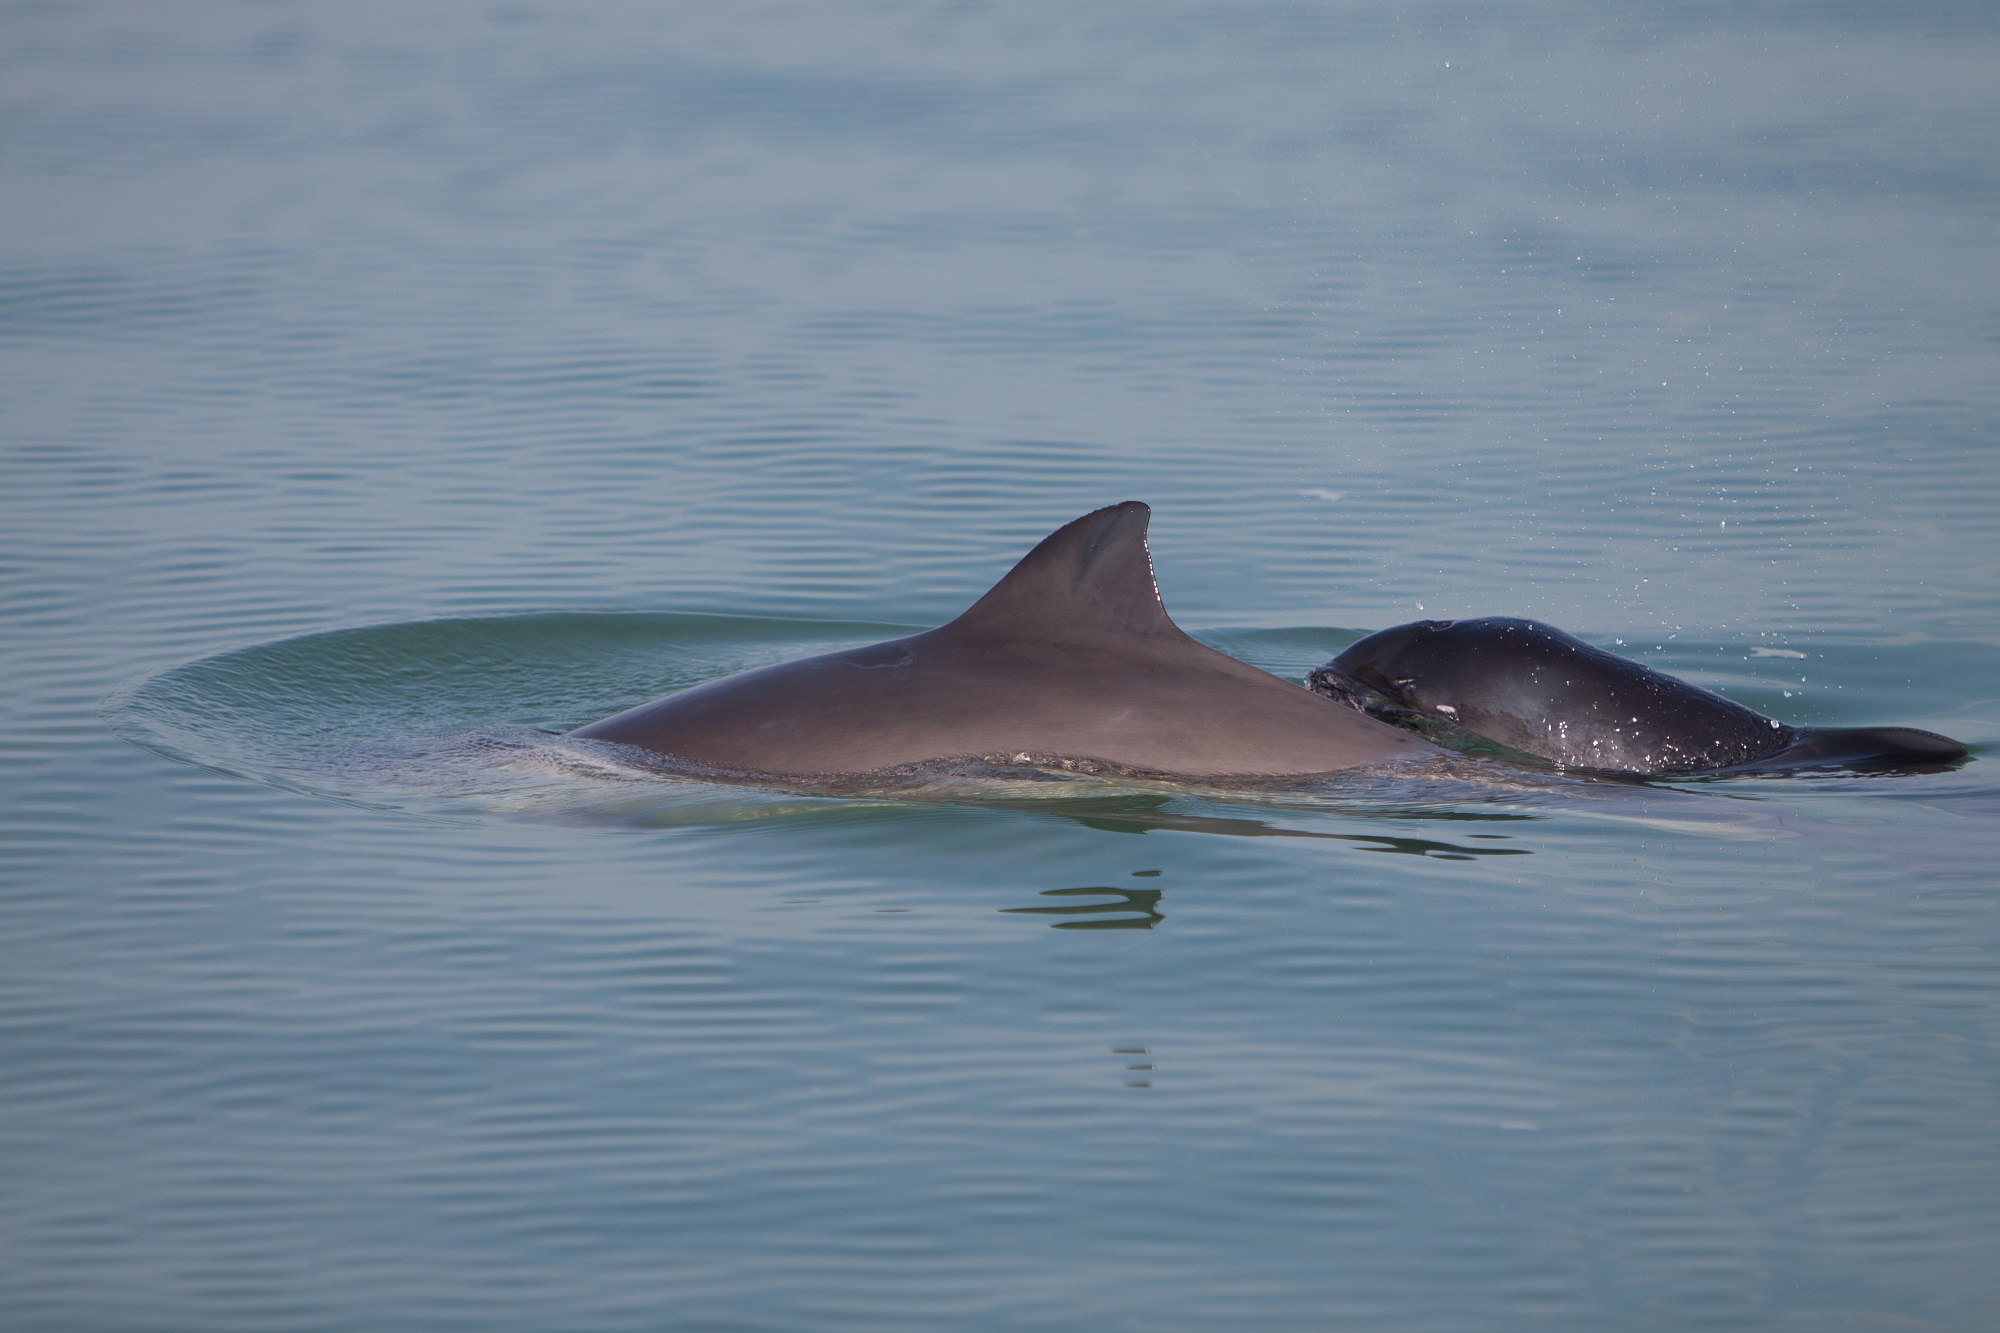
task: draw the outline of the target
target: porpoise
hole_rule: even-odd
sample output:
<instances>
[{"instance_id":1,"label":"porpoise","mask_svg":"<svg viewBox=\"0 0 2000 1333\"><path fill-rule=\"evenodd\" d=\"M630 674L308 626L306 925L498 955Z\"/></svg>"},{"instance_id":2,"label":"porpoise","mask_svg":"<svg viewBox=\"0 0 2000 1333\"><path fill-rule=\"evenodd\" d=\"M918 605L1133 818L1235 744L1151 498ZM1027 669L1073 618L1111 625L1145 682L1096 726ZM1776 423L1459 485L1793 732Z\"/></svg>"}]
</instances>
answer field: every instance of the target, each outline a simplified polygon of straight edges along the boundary
<instances>
[{"instance_id":1,"label":"porpoise","mask_svg":"<svg viewBox=\"0 0 2000 1333\"><path fill-rule=\"evenodd\" d=\"M1814 769L1920 769L1953 764L1968 755L1964 745L1934 733L1905 727L1819 728L1788 725L1712 692L1582 641L1550 625L1526 619L1487 617L1478 619L1421 621L1377 632L1355 643L1309 677L1310 688L1363 712L1442 737L1465 732L1567 769L1635 774L1778 773Z\"/></svg>"},{"instance_id":2,"label":"porpoise","mask_svg":"<svg viewBox=\"0 0 2000 1333\"><path fill-rule=\"evenodd\" d=\"M1176 778L1292 778L1438 754L1437 746L1201 644L1174 625L1161 603L1146 542L1149 507L1133 500L1089 513L1049 535L958 618L936 629L876 644L743 672L680 691L579 728L573 736L639 748L700 771L751 779L826 778L950 760L1132 772Z\"/></svg>"}]
</instances>

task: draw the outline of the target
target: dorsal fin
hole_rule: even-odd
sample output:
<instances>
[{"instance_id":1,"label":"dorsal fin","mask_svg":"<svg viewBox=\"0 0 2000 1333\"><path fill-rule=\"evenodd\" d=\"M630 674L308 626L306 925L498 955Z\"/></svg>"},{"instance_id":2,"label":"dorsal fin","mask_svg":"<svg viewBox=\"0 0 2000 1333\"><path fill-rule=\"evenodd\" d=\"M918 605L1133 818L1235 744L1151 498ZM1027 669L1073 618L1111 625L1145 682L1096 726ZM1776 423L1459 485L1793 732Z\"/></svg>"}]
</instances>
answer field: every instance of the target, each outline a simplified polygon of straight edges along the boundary
<instances>
[{"instance_id":1,"label":"dorsal fin","mask_svg":"<svg viewBox=\"0 0 2000 1333\"><path fill-rule=\"evenodd\" d=\"M1151 509L1143 502L1129 501L1094 511L1067 524L1043 540L967 611L945 627L943 631L1064 642L1184 636L1165 613L1155 582L1145 536Z\"/></svg>"}]
</instances>

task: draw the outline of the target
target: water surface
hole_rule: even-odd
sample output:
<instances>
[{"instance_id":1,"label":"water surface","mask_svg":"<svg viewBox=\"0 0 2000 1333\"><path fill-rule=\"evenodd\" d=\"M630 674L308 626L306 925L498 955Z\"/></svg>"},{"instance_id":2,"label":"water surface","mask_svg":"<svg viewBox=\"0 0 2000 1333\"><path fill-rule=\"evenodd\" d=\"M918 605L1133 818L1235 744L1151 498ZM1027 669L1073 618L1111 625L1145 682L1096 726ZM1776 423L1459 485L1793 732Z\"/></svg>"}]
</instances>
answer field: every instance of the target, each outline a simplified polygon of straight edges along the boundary
<instances>
[{"instance_id":1,"label":"water surface","mask_svg":"<svg viewBox=\"0 0 2000 1333\"><path fill-rule=\"evenodd\" d=\"M1146 6L385 6L14 6L0 63L0 469L0 1054L0 1302L21 1329L1387 1329L1986 1328L2000 1299L1999 992L1999 420L2000 26L1983 6ZM1361 632L1421 616L1534 615L1793 722L1935 728L1981 751L1951 774L1698 783L1612 793L1529 782L1314 796L1070 787L949 801L688 787L558 761L545 734L713 673L942 622L1059 522L1127 497L1152 502L1155 564L1169 610L1206 641L1295 680Z\"/></svg>"}]
</instances>

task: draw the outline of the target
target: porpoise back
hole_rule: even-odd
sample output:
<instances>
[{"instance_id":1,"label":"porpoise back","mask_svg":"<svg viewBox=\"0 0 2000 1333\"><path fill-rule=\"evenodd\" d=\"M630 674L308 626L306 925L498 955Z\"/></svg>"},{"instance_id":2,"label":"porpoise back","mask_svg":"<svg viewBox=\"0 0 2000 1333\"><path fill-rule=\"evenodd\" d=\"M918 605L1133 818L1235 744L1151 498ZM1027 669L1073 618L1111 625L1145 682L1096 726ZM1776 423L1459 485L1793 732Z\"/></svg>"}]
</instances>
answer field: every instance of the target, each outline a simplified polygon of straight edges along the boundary
<instances>
[{"instance_id":1,"label":"porpoise back","mask_svg":"<svg viewBox=\"0 0 2000 1333\"><path fill-rule=\"evenodd\" d=\"M1161 605L1145 541L1149 507L1128 501L1087 514L1050 535L961 616L941 628L873 645L745 672L694 687L580 728L573 735L640 748L703 769L750 777L813 778L872 772L932 761L958 759L1037 764L1063 760L1176 777L1296 777L1436 753L1429 743L1200 644L1176 627Z\"/></svg>"}]
</instances>

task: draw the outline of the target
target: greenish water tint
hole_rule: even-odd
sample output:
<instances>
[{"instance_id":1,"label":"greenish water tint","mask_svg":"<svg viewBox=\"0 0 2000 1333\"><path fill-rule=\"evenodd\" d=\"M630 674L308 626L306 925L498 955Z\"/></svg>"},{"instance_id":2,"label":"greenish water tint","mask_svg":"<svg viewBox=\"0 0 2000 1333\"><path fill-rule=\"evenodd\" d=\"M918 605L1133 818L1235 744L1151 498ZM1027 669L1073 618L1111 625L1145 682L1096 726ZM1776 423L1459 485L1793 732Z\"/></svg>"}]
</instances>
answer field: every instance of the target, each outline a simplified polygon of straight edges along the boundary
<instances>
[{"instance_id":1,"label":"greenish water tint","mask_svg":"<svg viewBox=\"0 0 2000 1333\"><path fill-rule=\"evenodd\" d=\"M1993 373L2000 209L2000 23L1985 6L1097 7L857 6L713 15L636 5L232 6L17 7L0 60L0 362L6 366L0 446L0 1305L9 1329L1750 1329L1986 1329L2000 1303L2000 779L2000 376ZM1245 792L1025 777L849 795L675 782L553 733L701 678L942 622L1059 522L1123 498L1147 499L1167 606L1207 643L1297 680L1363 631L1424 616L1532 615L1798 724L1925 726L1976 748L1950 773L1609 785L1466 766L1311 790Z\"/></svg>"}]
</instances>

